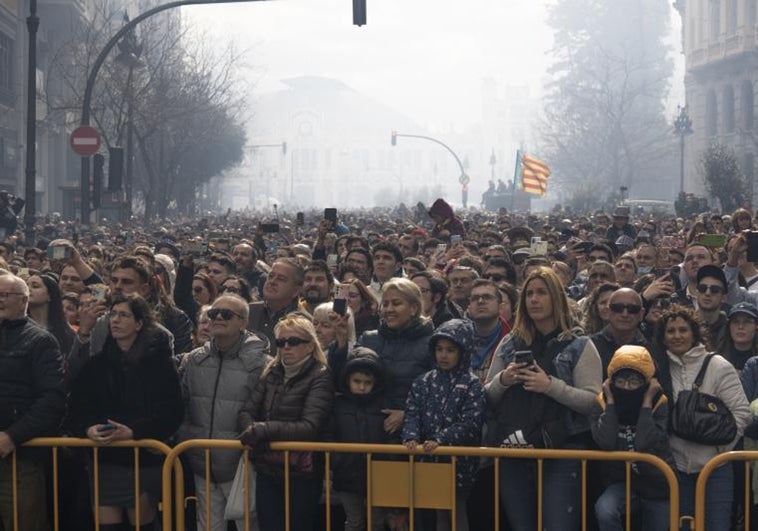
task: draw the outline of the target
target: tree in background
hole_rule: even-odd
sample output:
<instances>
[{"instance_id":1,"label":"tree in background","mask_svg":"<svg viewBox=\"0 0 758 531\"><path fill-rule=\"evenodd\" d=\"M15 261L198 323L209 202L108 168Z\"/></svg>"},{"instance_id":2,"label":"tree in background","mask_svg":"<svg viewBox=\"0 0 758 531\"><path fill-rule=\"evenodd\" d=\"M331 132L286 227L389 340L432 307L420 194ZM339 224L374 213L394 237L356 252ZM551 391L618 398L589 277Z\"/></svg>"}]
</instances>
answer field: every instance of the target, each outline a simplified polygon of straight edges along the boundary
<instances>
[{"instance_id":1,"label":"tree in background","mask_svg":"<svg viewBox=\"0 0 758 531\"><path fill-rule=\"evenodd\" d=\"M620 186L638 187L646 180L658 183L675 168L675 146L665 114L664 104L673 70L669 47L665 43L671 9L667 0L558 0L550 9L548 21L554 32L553 63L550 69L551 81L547 84L544 109L540 125L540 153L553 169L552 181L565 189L584 190L591 181L597 202Z\"/></svg>"},{"instance_id":2,"label":"tree in background","mask_svg":"<svg viewBox=\"0 0 758 531\"><path fill-rule=\"evenodd\" d=\"M736 152L732 147L721 144L712 144L701 154L701 171L708 194L718 199L721 205L721 212L732 212L740 207L745 206L747 195L747 184L740 168Z\"/></svg>"},{"instance_id":3,"label":"tree in background","mask_svg":"<svg viewBox=\"0 0 758 531\"><path fill-rule=\"evenodd\" d=\"M123 146L130 122L135 140L135 163L133 177L134 205L143 210L146 221L156 217L165 218L169 207L183 213L190 213L194 207L197 190L205 183L242 160L245 135L243 123L246 119L242 93L236 73L243 67L241 54L229 48L215 55L209 51L207 38L182 25L176 12L168 11L139 23L137 38L143 50L138 61L128 68L117 59L118 48L109 55L98 75L92 102L92 122L99 130L107 147ZM69 40L51 45L55 52L49 63L48 83L66 86L67 97L47 98L48 114L72 127L78 123L86 78L92 64L109 39L123 24L123 12L106 2L95 2L89 24L73 28Z\"/></svg>"}]
</instances>

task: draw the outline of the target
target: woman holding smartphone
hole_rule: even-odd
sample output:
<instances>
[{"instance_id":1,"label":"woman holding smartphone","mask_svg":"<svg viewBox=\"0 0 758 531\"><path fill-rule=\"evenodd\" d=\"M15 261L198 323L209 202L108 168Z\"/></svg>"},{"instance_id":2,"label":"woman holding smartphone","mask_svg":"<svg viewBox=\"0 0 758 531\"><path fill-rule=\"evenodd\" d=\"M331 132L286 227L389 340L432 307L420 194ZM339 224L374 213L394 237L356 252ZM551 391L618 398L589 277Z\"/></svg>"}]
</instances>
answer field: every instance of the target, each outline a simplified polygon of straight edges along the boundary
<instances>
[{"instance_id":1,"label":"woman holding smartphone","mask_svg":"<svg viewBox=\"0 0 758 531\"><path fill-rule=\"evenodd\" d=\"M137 294L116 298L109 306L109 333L102 350L89 358L71 386L69 425L74 436L86 437L105 447L116 441L144 438L166 440L177 431L183 416L183 405L178 375L172 357L172 349L166 334L154 332L157 328L148 303ZM140 451L139 499L135 501L134 453L132 449L102 449L99 453L99 506L94 509L99 512L100 531L114 531L121 528L124 509L132 528L136 525L145 530L151 529L160 497L162 456ZM136 503L139 503L140 522L136 522Z\"/></svg>"},{"instance_id":2,"label":"woman holding smartphone","mask_svg":"<svg viewBox=\"0 0 758 531\"><path fill-rule=\"evenodd\" d=\"M590 435L590 426L587 415L591 412L602 383L602 370L600 358L592 342L572 329L568 301L559 279L551 268L540 267L529 273L518 301L513 329L497 349L488 375L485 389L492 420L487 432L487 446L580 449L586 448ZM546 460L543 465L543 527L552 531L578 529L581 515L580 462L572 460ZM535 529L537 525L537 464L534 460L504 459L499 478L501 502L506 509L510 528L518 531Z\"/></svg>"}]
</instances>

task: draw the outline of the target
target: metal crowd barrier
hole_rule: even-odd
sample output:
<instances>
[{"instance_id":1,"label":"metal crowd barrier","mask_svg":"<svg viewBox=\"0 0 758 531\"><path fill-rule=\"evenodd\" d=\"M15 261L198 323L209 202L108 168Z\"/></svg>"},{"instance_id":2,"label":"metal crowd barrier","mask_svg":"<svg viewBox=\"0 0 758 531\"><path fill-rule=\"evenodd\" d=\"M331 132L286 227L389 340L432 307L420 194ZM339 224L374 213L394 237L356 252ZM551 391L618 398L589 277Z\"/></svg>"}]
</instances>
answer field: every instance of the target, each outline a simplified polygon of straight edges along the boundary
<instances>
[{"instance_id":1,"label":"metal crowd barrier","mask_svg":"<svg viewBox=\"0 0 758 531\"><path fill-rule=\"evenodd\" d=\"M161 441L146 439L113 442L107 445L101 445L89 439L67 438L37 438L25 443L23 447L50 448L52 453L53 527L54 531L59 531L59 499L58 448L93 448L93 503L94 507L99 507L99 450L103 448L134 448L135 484L135 500L139 500L139 455L140 449L152 450L167 456L171 453L171 448ZM17 457L15 452L11 455L12 483L13 531L24 531L19 529L17 478ZM183 484L183 471L179 462L174 462L168 473L168 491L171 491L171 473L173 470L177 487ZM172 506L170 495L163 499L162 510L170 510ZM94 511L95 530L98 531L100 527L98 511ZM138 525L140 514L139 503L135 503L135 519ZM177 512L182 508L177 504ZM44 511L48 508L44 507L38 509Z\"/></svg>"},{"instance_id":2,"label":"metal crowd barrier","mask_svg":"<svg viewBox=\"0 0 758 531\"><path fill-rule=\"evenodd\" d=\"M697 479L695 497L695 531L705 531L706 499L706 492L707 482L713 471L725 464L735 461L744 461L745 472L744 485L744 529L748 530L752 529L750 523L750 510L752 503L752 497L750 463L758 460L758 452L754 451L732 451L724 453L718 455L709 460L700 472Z\"/></svg>"},{"instance_id":3,"label":"metal crowd barrier","mask_svg":"<svg viewBox=\"0 0 758 531\"><path fill-rule=\"evenodd\" d=\"M284 451L284 485L285 531L290 531L290 475L289 452L298 451L320 452L325 454L325 485L330 486L330 453L366 453L367 473L367 529L371 529L372 507L408 507L410 530L414 529L414 508L451 510L451 527L456 530L455 515L455 458L465 456L499 458L529 459L537 461L538 479L538 529L542 529L542 473L545 460L569 459L581 461L582 531L587 530L587 461L626 461L626 529L631 530L631 462L645 462L659 469L668 482L670 511L669 518L671 531L679 530L679 489L675 473L663 460L653 455L631 452L453 447L440 447L432 454L451 457L451 463L415 462L415 456L423 453L420 447L414 454L401 445L289 442L271 443L271 450ZM243 446L236 440L199 439L182 442L169 453L164 464L163 475L163 504L173 501L177 504L175 528L173 527L171 507L163 507L163 530L185 530L184 513L179 508L183 508L184 496L183 484L176 484L175 499L171 495L171 472L183 452L193 449L204 449L206 458L206 489L209 490L210 449L242 450ZM494 514L495 529L500 530L499 514L500 510L499 483L496 478L493 495L495 504ZM409 455L408 461L395 461L373 460L373 454L390 454ZM331 490L326 487L326 530L331 531ZM250 531L248 500L250 484L246 481L246 502L245 531ZM499 477L501 465L499 459L493 459L495 478ZM210 503L206 503L206 522L210 523Z\"/></svg>"}]
</instances>

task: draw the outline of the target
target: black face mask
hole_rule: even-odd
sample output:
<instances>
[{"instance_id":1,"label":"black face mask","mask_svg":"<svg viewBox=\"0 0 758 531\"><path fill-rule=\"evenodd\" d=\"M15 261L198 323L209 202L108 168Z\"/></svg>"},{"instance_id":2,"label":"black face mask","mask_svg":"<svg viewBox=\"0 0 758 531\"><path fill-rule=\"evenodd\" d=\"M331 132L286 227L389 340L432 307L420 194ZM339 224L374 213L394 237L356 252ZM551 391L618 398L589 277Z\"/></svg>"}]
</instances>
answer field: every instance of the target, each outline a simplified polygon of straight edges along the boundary
<instances>
[{"instance_id":1,"label":"black face mask","mask_svg":"<svg viewBox=\"0 0 758 531\"><path fill-rule=\"evenodd\" d=\"M624 389L617 387L611 381L611 389L618 418L620 424L625 425L636 425L645 394L649 387L648 383L635 390Z\"/></svg>"}]
</instances>

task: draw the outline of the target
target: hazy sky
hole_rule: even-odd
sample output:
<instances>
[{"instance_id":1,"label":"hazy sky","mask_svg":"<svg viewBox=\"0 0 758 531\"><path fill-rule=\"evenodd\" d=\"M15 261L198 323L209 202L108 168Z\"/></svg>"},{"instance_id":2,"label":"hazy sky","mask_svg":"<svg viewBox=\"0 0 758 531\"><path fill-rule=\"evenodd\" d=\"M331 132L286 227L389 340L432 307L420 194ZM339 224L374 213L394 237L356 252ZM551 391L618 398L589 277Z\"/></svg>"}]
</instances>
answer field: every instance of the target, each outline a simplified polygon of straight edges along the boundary
<instances>
[{"instance_id":1,"label":"hazy sky","mask_svg":"<svg viewBox=\"0 0 758 531\"><path fill-rule=\"evenodd\" d=\"M497 80L502 97L506 84L528 84L534 97L538 97L550 61L551 31L544 23L546 0L368 0L368 24L360 28L352 25L352 0L276 0L271 2L185 7L182 14L184 20L200 27L222 46L232 41L240 48L248 49L247 62L256 68L249 73L251 82L256 81L258 93L280 90L279 79L304 75L335 77L359 91L406 114L432 131L454 127L460 129L481 119L481 81L489 76ZM682 92L680 77L672 85L671 105L675 106ZM677 13L672 19L672 46L678 46L679 17Z\"/></svg>"}]
</instances>

